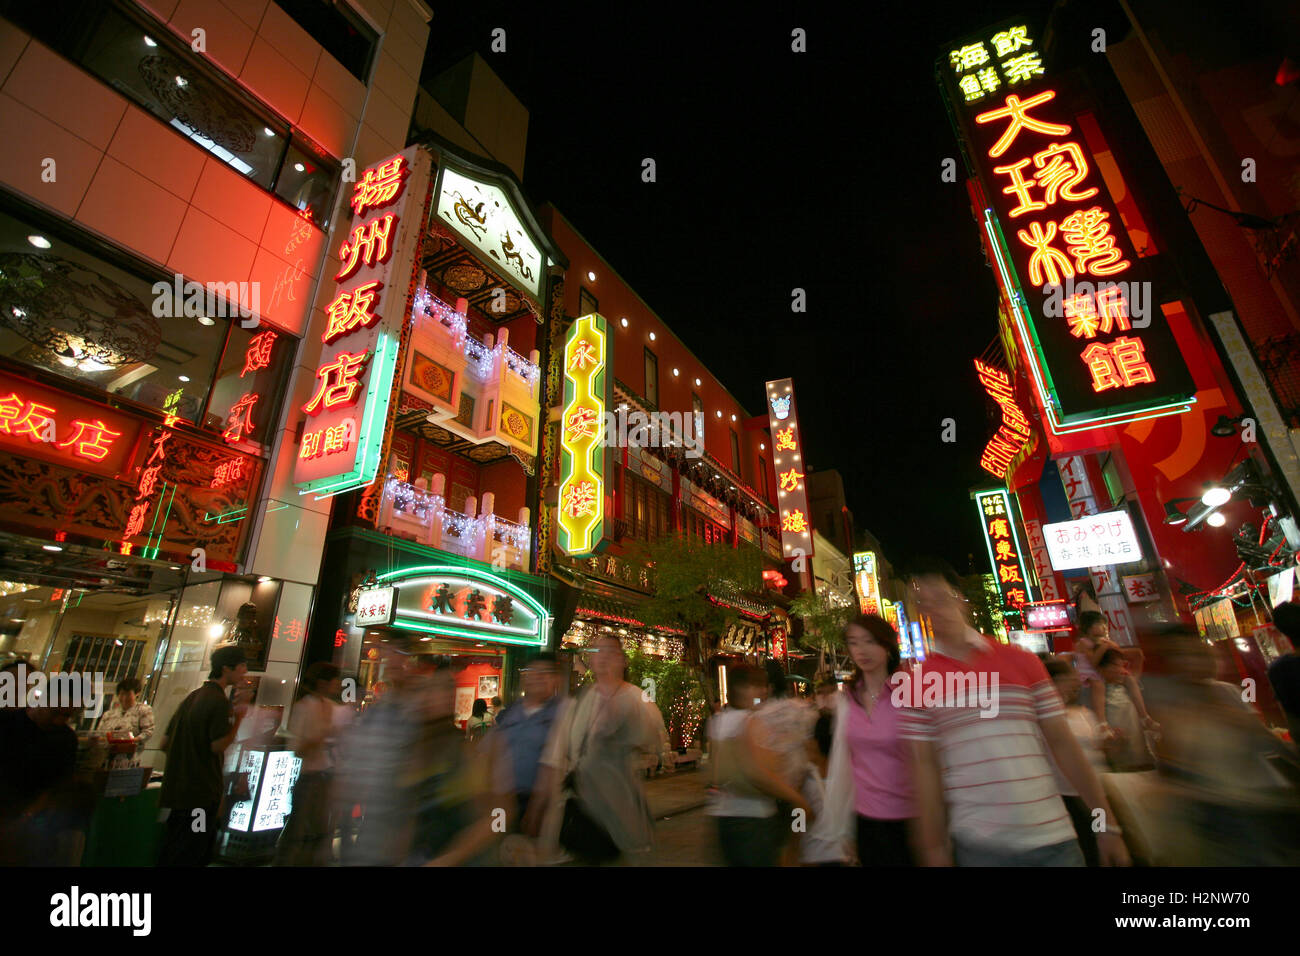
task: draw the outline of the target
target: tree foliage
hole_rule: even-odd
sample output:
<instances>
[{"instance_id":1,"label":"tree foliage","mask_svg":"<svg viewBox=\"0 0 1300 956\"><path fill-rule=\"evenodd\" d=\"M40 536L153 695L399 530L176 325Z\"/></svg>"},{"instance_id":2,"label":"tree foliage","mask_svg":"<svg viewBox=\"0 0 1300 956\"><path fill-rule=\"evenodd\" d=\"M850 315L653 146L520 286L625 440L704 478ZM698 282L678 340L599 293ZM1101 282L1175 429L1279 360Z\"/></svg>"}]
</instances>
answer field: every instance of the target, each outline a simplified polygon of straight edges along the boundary
<instances>
[{"instance_id":1,"label":"tree foliage","mask_svg":"<svg viewBox=\"0 0 1300 956\"><path fill-rule=\"evenodd\" d=\"M637 650L628 651L628 666L627 679L650 695L662 714L669 736L671 746L675 749L688 746L696 739L700 725L709 713L707 696L699 673L682 661L652 657Z\"/></svg>"},{"instance_id":2,"label":"tree foliage","mask_svg":"<svg viewBox=\"0 0 1300 956\"><path fill-rule=\"evenodd\" d=\"M838 604L830 599L830 591L824 590L820 592L803 592L791 602L790 616L801 619L803 626L800 644L811 650L817 650L821 656L819 671L825 669L826 657L830 658L832 670L838 667L839 658L844 652L843 630L856 611L855 606Z\"/></svg>"}]
</instances>

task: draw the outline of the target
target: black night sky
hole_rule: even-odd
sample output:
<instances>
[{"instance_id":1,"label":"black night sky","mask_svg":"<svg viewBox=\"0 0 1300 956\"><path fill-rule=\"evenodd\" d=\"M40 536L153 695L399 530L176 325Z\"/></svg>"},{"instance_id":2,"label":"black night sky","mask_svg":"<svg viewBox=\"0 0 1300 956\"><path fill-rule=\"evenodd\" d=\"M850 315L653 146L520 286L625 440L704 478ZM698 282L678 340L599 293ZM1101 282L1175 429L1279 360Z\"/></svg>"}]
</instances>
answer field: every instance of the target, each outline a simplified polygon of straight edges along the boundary
<instances>
[{"instance_id":1,"label":"black night sky","mask_svg":"<svg viewBox=\"0 0 1300 956\"><path fill-rule=\"evenodd\" d=\"M582 11L569 5L480 3L435 8L425 77L478 50L531 112L524 187L533 202L552 201L748 409L762 413L764 381L789 375L796 383L810 466L841 471L857 523L877 536L895 564L923 552L945 556L959 571L986 570L969 487L985 478L978 457L991 429L972 363L996 336L996 286L984 259L962 181L941 182L941 160L959 153L933 74L944 43L1018 12L1045 22L1050 2L967 4L893 3L810 11L804 3L715 10L707 3L671 10L657 4L608 4ZM806 289L808 312L791 314L791 289ZM807 53L791 53L791 30L807 30ZM957 443L941 442L941 421L957 420ZM506 29L507 52L491 52L491 30ZM641 182L641 161L656 159L657 183Z\"/></svg>"}]
</instances>

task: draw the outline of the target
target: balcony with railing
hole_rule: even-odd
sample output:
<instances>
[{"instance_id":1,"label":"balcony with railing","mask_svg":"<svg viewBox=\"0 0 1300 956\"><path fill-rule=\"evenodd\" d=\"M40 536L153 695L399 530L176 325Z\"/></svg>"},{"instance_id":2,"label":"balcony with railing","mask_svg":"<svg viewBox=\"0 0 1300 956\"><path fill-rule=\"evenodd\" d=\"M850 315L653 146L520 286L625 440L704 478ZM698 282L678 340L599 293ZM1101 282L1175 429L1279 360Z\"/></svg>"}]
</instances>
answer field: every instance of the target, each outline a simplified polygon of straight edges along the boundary
<instances>
[{"instance_id":1,"label":"balcony with railing","mask_svg":"<svg viewBox=\"0 0 1300 956\"><path fill-rule=\"evenodd\" d=\"M426 287L427 275L422 272L411 315L413 326L403 388L432 407L428 420L478 445L492 440L534 456L537 452L540 427L540 382L539 353L533 349L527 358L508 346L509 328L501 327L481 340L468 332L467 299L458 299L454 308L433 295Z\"/></svg>"},{"instance_id":2,"label":"balcony with railing","mask_svg":"<svg viewBox=\"0 0 1300 956\"><path fill-rule=\"evenodd\" d=\"M492 565L497 568L528 571L531 557L531 534L529 508L521 508L513 521L495 513L495 494L485 491L480 500L469 496L462 512L447 507L445 495L446 479L443 474L435 474L430 485L422 477L411 484L390 474L384 484L376 526L379 531Z\"/></svg>"}]
</instances>

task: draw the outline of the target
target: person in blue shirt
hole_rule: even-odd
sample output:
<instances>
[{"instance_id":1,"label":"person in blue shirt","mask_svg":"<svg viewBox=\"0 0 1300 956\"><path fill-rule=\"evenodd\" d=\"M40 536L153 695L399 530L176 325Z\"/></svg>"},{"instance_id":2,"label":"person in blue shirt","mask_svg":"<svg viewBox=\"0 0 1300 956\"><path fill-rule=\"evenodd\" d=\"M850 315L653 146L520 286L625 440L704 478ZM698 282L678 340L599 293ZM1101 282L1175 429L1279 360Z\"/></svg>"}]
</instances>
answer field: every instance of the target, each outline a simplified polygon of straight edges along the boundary
<instances>
[{"instance_id":1,"label":"person in blue shirt","mask_svg":"<svg viewBox=\"0 0 1300 956\"><path fill-rule=\"evenodd\" d=\"M567 698L559 693L560 675L554 653L544 652L535 657L521 670L524 695L501 712L492 735L494 763L498 777L497 792L515 794L514 828L530 836L537 836L546 808L548 786L538 781L542 770L540 762L553 729L559 726Z\"/></svg>"}]
</instances>

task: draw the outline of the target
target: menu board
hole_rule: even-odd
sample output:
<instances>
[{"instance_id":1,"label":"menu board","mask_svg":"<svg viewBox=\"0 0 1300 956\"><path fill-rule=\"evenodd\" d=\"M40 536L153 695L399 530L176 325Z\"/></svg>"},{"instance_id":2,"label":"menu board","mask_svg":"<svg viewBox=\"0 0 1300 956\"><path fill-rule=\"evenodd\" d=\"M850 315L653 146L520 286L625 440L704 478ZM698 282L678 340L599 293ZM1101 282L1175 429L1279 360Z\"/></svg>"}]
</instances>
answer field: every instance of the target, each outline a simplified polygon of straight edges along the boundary
<instances>
[{"instance_id":1,"label":"menu board","mask_svg":"<svg viewBox=\"0 0 1300 956\"><path fill-rule=\"evenodd\" d=\"M252 830L256 832L283 828L291 811L292 789L300 771L302 760L292 751L276 751L268 755L264 782L259 795Z\"/></svg>"},{"instance_id":2,"label":"menu board","mask_svg":"<svg viewBox=\"0 0 1300 956\"><path fill-rule=\"evenodd\" d=\"M234 771L248 773L248 791L250 799L240 801L232 807L227 825L227 829L247 832L253 808L251 796L256 794L265 755L263 750L244 750Z\"/></svg>"}]
</instances>

